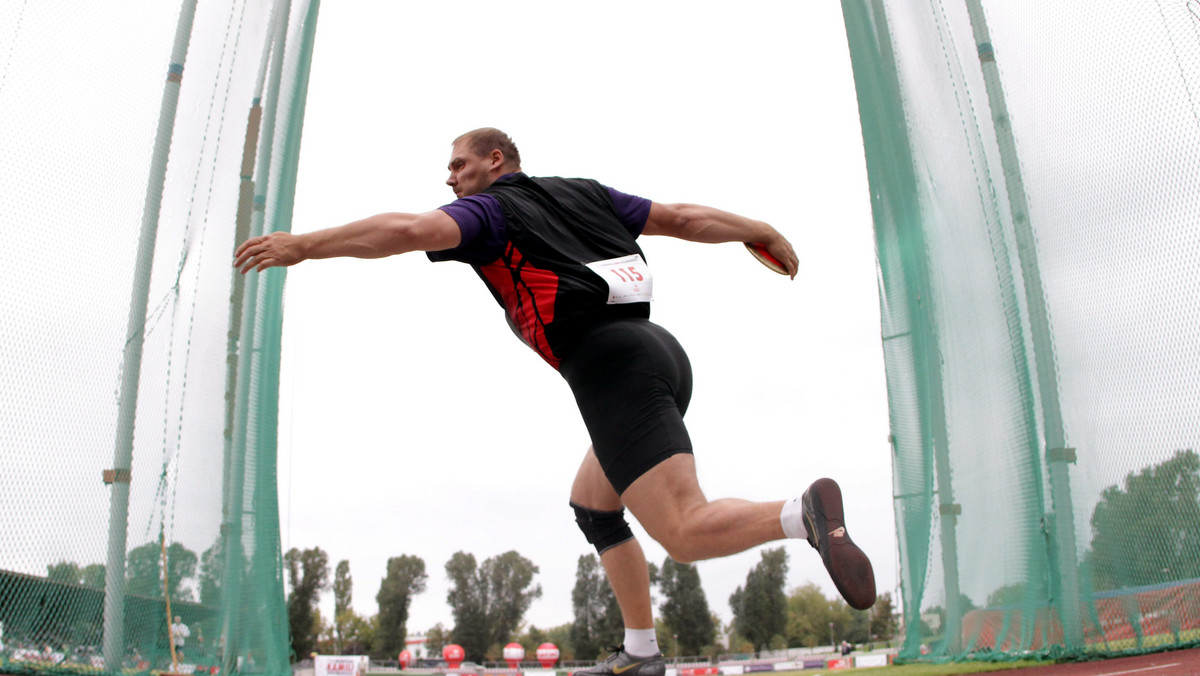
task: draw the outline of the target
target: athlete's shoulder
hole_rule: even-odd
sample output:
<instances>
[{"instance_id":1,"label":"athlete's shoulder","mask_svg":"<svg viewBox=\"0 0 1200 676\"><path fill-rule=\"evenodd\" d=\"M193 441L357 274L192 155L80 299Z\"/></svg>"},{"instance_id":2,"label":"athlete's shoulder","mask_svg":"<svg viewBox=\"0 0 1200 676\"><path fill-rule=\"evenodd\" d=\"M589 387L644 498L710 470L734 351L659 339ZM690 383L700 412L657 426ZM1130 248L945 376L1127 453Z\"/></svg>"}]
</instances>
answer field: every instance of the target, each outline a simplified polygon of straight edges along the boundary
<instances>
[{"instance_id":1,"label":"athlete's shoulder","mask_svg":"<svg viewBox=\"0 0 1200 676\"><path fill-rule=\"evenodd\" d=\"M590 178L549 176L551 177L536 177L532 179L540 188L552 194L561 193L586 194L596 198L607 198L608 190L606 186L600 182Z\"/></svg>"},{"instance_id":2,"label":"athlete's shoulder","mask_svg":"<svg viewBox=\"0 0 1200 676\"><path fill-rule=\"evenodd\" d=\"M597 205L605 205L611 208L614 202L613 190L595 179L578 177L542 176L531 177L523 173L504 175L495 181L485 192L500 195L510 195L515 197L524 194L539 200L538 195L560 201L565 200L576 202L581 199Z\"/></svg>"}]
</instances>

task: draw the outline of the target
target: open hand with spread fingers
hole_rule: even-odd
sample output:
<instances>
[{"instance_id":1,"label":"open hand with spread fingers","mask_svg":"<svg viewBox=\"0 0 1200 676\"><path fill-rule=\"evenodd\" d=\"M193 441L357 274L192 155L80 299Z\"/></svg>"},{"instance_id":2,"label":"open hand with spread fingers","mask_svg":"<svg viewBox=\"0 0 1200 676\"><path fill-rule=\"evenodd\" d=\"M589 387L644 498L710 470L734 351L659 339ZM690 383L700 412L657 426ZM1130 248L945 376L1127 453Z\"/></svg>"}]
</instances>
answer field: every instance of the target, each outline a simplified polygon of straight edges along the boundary
<instances>
[{"instance_id":1,"label":"open hand with spread fingers","mask_svg":"<svg viewBox=\"0 0 1200 676\"><path fill-rule=\"evenodd\" d=\"M252 269L259 271L272 267L290 266L305 260L299 237L290 233L280 231L248 239L235 252L234 266L244 274Z\"/></svg>"}]
</instances>

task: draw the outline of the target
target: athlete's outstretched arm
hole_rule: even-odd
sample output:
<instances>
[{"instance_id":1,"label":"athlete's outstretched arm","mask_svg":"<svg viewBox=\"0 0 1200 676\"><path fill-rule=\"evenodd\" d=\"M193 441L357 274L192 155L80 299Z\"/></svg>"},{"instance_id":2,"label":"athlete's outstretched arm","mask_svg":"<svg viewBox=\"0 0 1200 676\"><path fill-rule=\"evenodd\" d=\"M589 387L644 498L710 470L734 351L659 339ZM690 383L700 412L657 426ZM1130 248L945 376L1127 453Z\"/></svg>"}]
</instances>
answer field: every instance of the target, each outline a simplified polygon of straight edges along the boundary
<instances>
[{"instance_id":1,"label":"athlete's outstretched arm","mask_svg":"<svg viewBox=\"0 0 1200 676\"><path fill-rule=\"evenodd\" d=\"M260 271L267 268L294 265L305 260L338 257L379 258L412 251L437 251L457 247L461 240L461 232L456 222L441 209L418 214L394 213L380 214L340 226L298 235L282 232L276 232L246 240L236 251L234 264L243 274L252 269Z\"/></svg>"},{"instance_id":2,"label":"athlete's outstretched arm","mask_svg":"<svg viewBox=\"0 0 1200 676\"><path fill-rule=\"evenodd\" d=\"M735 242L754 242L763 244L772 255L784 264L789 274L793 279L798 270L798 259L791 245L783 235L767 223L710 207L692 204L661 204L653 201L648 219L642 234L670 236L685 240L706 243Z\"/></svg>"}]
</instances>

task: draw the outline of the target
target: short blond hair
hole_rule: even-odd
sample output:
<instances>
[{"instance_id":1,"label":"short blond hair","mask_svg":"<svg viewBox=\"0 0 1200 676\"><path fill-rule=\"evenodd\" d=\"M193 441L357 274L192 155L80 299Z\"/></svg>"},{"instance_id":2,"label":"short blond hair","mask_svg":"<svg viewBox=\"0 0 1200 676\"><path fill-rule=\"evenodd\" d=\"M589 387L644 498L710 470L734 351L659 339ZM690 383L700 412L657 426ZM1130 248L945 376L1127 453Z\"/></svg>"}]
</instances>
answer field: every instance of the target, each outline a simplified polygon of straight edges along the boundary
<instances>
[{"instance_id":1,"label":"short blond hair","mask_svg":"<svg viewBox=\"0 0 1200 676\"><path fill-rule=\"evenodd\" d=\"M500 150L505 160L505 165L519 171L521 164L519 151L510 137L501 130L490 127L485 127L466 132L454 140L453 144L456 145L465 141L469 150L474 154L481 157L490 153L494 150Z\"/></svg>"}]
</instances>

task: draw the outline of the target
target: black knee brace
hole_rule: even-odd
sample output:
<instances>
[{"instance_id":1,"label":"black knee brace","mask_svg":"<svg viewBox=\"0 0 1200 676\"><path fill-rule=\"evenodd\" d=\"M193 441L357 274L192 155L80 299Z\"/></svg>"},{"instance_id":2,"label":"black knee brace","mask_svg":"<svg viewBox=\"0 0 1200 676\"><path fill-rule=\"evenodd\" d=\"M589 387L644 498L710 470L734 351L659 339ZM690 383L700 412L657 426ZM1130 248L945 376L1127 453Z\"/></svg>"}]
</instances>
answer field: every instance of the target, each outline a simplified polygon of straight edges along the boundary
<instances>
[{"instance_id":1,"label":"black knee brace","mask_svg":"<svg viewBox=\"0 0 1200 676\"><path fill-rule=\"evenodd\" d=\"M571 502L570 506L574 509L576 516L576 522L590 544L594 545L599 554L603 554L606 550L632 539L634 535L624 517L624 509L613 511L601 511L588 509Z\"/></svg>"}]
</instances>

